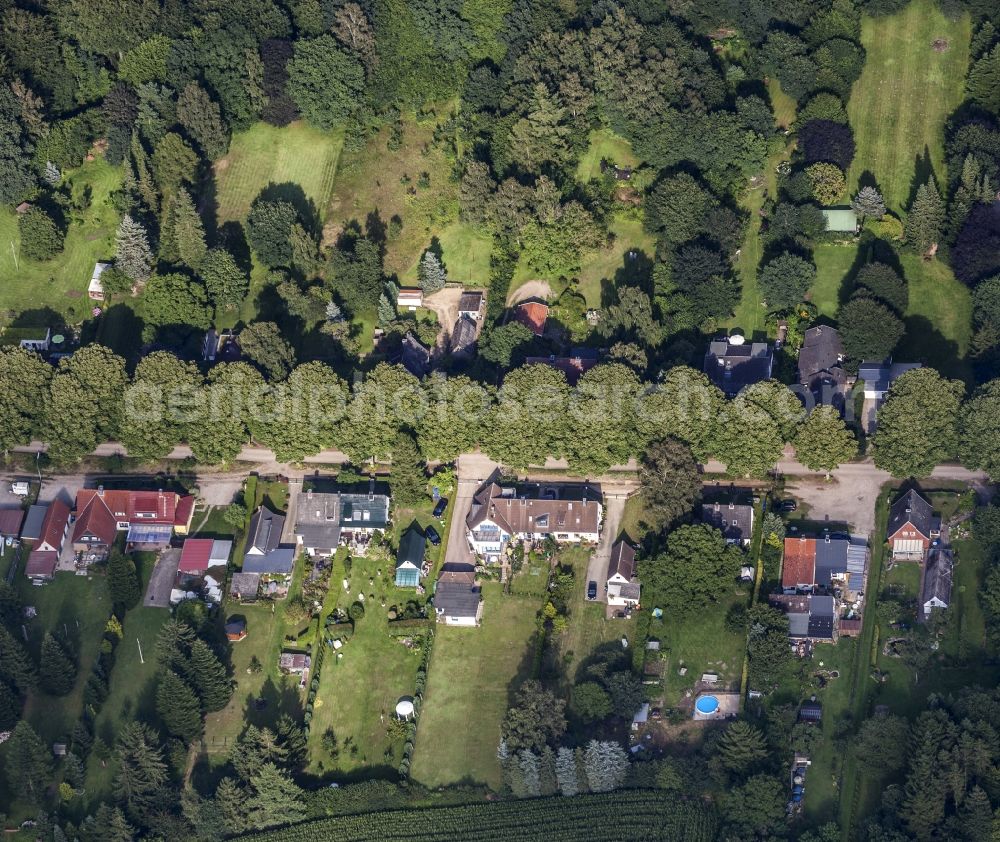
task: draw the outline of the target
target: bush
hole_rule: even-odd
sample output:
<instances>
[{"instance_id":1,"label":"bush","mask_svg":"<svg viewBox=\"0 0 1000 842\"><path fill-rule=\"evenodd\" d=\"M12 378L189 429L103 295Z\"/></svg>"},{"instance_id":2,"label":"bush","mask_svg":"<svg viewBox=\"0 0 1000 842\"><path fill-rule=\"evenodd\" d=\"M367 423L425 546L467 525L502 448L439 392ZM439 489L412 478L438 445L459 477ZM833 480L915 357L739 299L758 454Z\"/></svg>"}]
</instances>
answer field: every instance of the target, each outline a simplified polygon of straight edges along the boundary
<instances>
[{"instance_id":1,"label":"bush","mask_svg":"<svg viewBox=\"0 0 1000 842\"><path fill-rule=\"evenodd\" d=\"M64 242L64 233L49 214L36 205L20 216L18 224L21 241L21 253L29 258L40 261L47 260L62 251Z\"/></svg>"},{"instance_id":2,"label":"bush","mask_svg":"<svg viewBox=\"0 0 1000 842\"><path fill-rule=\"evenodd\" d=\"M350 607L348 613L351 620L355 622L364 617L365 613L365 606L359 601L355 601Z\"/></svg>"}]
</instances>

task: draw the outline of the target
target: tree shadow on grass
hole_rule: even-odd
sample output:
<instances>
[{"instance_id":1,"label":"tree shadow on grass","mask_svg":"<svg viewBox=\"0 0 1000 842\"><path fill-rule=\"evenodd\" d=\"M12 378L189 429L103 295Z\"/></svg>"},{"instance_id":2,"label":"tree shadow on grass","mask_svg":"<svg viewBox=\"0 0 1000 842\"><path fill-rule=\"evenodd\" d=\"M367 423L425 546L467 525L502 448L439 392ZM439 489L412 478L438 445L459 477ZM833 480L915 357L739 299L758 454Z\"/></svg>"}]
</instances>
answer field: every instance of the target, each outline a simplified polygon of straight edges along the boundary
<instances>
[{"instance_id":1,"label":"tree shadow on grass","mask_svg":"<svg viewBox=\"0 0 1000 842\"><path fill-rule=\"evenodd\" d=\"M907 202L905 208L911 208L919 188L933 178L939 192L942 186L934 171L930 155L929 148L925 146L923 153L915 155L914 173L909 192Z\"/></svg>"},{"instance_id":2,"label":"tree shadow on grass","mask_svg":"<svg viewBox=\"0 0 1000 842\"><path fill-rule=\"evenodd\" d=\"M893 355L894 359L899 362L918 362L936 369L942 376L962 380L967 383L971 380L968 363L961 355L957 343L946 338L925 316L913 315L904 318L906 332Z\"/></svg>"},{"instance_id":3,"label":"tree shadow on grass","mask_svg":"<svg viewBox=\"0 0 1000 842\"><path fill-rule=\"evenodd\" d=\"M308 231L317 238L321 235L322 227L318 210L314 202L307 196L299 184L292 182L275 183L271 182L258 194L258 200L275 202L282 201L290 203L295 209Z\"/></svg>"}]
</instances>

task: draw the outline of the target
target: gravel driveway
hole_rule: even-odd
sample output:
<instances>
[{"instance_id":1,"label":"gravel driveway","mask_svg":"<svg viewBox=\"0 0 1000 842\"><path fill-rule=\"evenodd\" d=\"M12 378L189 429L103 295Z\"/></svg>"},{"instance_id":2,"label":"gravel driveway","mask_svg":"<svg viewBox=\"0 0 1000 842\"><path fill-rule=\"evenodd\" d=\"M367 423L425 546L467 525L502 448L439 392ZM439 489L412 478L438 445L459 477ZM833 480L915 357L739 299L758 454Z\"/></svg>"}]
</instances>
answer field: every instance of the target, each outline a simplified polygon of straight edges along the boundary
<instances>
[{"instance_id":1,"label":"gravel driveway","mask_svg":"<svg viewBox=\"0 0 1000 842\"><path fill-rule=\"evenodd\" d=\"M161 552L156 562L145 596L143 604L148 607L170 608L170 594L176 578L181 552L180 548L168 548Z\"/></svg>"}]
</instances>

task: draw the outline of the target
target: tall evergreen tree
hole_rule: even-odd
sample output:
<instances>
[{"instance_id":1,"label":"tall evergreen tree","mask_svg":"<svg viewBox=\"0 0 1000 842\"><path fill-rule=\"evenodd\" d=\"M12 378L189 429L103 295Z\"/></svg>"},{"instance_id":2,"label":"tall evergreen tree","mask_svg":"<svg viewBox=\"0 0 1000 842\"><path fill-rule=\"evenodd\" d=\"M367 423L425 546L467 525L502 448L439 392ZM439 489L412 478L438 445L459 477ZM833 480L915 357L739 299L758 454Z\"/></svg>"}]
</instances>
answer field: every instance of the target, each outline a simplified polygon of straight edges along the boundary
<instances>
[{"instance_id":1,"label":"tall evergreen tree","mask_svg":"<svg viewBox=\"0 0 1000 842\"><path fill-rule=\"evenodd\" d=\"M906 242L919 253L926 253L941 240L945 216L943 202L933 176L919 187L907 217L904 230Z\"/></svg>"},{"instance_id":2,"label":"tall evergreen tree","mask_svg":"<svg viewBox=\"0 0 1000 842\"><path fill-rule=\"evenodd\" d=\"M271 762L266 762L250 779L251 794L247 801L247 815L250 826L258 829L281 825L292 824L302 820L306 814L305 806L302 798L302 791L285 771L280 769Z\"/></svg>"},{"instance_id":3,"label":"tall evergreen tree","mask_svg":"<svg viewBox=\"0 0 1000 842\"><path fill-rule=\"evenodd\" d=\"M116 266L135 282L144 282L149 278L153 262L153 256L146 230L143 225L128 214L124 214L116 234Z\"/></svg>"},{"instance_id":4,"label":"tall evergreen tree","mask_svg":"<svg viewBox=\"0 0 1000 842\"><path fill-rule=\"evenodd\" d=\"M7 731L13 729L21 715L21 702L17 694L6 681L0 680L0 731Z\"/></svg>"},{"instance_id":5,"label":"tall evergreen tree","mask_svg":"<svg viewBox=\"0 0 1000 842\"><path fill-rule=\"evenodd\" d=\"M424 294L431 294L443 289L448 280L445 270L434 251L426 250L421 258L418 268L419 283Z\"/></svg>"},{"instance_id":6,"label":"tall evergreen tree","mask_svg":"<svg viewBox=\"0 0 1000 842\"><path fill-rule=\"evenodd\" d=\"M560 747L556 759L556 774L559 791L563 796L573 796L579 793L579 784L576 760L572 749L565 747Z\"/></svg>"},{"instance_id":7,"label":"tall evergreen tree","mask_svg":"<svg viewBox=\"0 0 1000 842\"><path fill-rule=\"evenodd\" d=\"M745 721L738 721L731 724L722 735L718 744L719 757L724 767L732 772L743 775L762 762L767 756L768 752L764 734L757 728Z\"/></svg>"},{"instance_id":8,"label":"tall evergreen tree","mask_svg":"<svg viewBox=\"0 0 1000 842\"><path fill-rule=\"evenodd\" d=\"M35 687L37 680L37 674L21 643L5 628L0 625L0 678L16 688L22 694Z\"/></svg>"},{"instance_id":9,"label":"tall evergreen tree","mask_svg":"<svg viewBox=\"0 0 1000 842\"><path fill-rule=\"evenodd\" d=\"M207 643L200 639L195 639L191 645L189 667L191 679L205 710L216 711L226 706L233 693L232 683L224 667Z\"/></svg>"},{"instance_id":10,"label":"tall evergreen tree","mask_svg":"<svg viewBox=\"0 0 1000 842\"><path fill-rule=\"evenodd\" d=\"M882 219L886 212L886 207L883 197L875 187L871 186L862 187L851 202L852 207L860 218L870 218L878 220Z\"/></svg>"},{"instance_id":11,"label":"tall evergreen tree","mask_svg":"<svg viewBox=\"0 0 1000 842\"><path fill-rule=\"evenodd\" d=\"M146 725L136 722L130 722L121 731L117 747L118 769L114 784L115 794L130 811L140 815L154 805L161 798L168 781L168 771L156 734Z\"/></svg>"},{"instance_id":12,"label":"tall evergreen tree","mask_svg":"<svg viewBox=\"0 0 1000 842\"><path fill-rule=\"evenodd\" d=\"M594 792L607 792L615 790L624 782L628 768L628 761L626 753L618 742L590 740L585 751L585 768L590 790Z\"/></svg>"},{"instance_id":13,"label":"tall evergreen tree","mask_svg":"<svg viewBox=\"0 0 1000 842\"><path fill-rule=\"evenodd\" d=\"M221 248L212 248L205 256L198 267L198 273L204 282L207 292L217 308L227 310L235 309L242 303L249 286L249 276L240 267L230 252Z\"/></svg>"},{"instance_id":14,"label":"tall evergreen tree","mask_svg":"<svg viewBox=\"0 0 1000 842\"><path fill-rule=\"evenodd\" d=\"M426 479L425 466L414 439L409 433L400 432L392 449L392 470L390 474L390 483L393 498L401 505L414 505L426 496Z\"/></svg>"},{"instance_id":15,"label":"tall evergreen tree","mask_svg":"<svg viewBox=\"0 0 1000 842\"><path fill-rule=\"evenodd\" d=\"M171 206L172 225L171 232L178 260L193 270L197 270L205 257L207 250L204 227L190 194L186 189L180 188L172 199Z\"/></svg>"},{"instance_id":16,"label":"tall evergreen tree","mask_svg":"<svg viewBox=\"0 0 1000 842\"><path fill-rule=\"evenodd\" d=\"M125 609L129 609L137 605L141 597L141 593L137 570L132 556L113 548L109 554L107 580L110 595L113 603Z\"/></svg>"},{"instance_id":17,"label":"tall evergreen tree","mask_svg":"<svg viewBox=\"0 0 1000 842\"><path fill-rule=\"evenodd\" d=\"M26 720L20 720L14 729L5 746L5 770L10 790L29 803L38 804L42 802L51 774L50 753L42 740Z\"/></svg>"},{"instance_id":18,"label":"tall evergreen tree","mask_svg":"<svg viewBox=\"0 0 1000 842\"><path fill-rule=\"evenodd\" d=\"M42 643L39 670L39 676L41 687L48 693L52 695L61 696L68 694L74 687L76 676L76 665L63 646L51 633L46 632Z\"/></svg>"},{"instance_id":19,"label":"tall evergreen tree","mask_svg":"<svg viewBox=\"0 0 1000 842\"><path fill-rule=\"evenodd\" d=\"M185 678L189 677L189 655L195 639L195 632L189 625L176 619L170 619L161 627L157 637L155 649L157 661L162 668L172 670Z\"/></svg>"},{"instance_id":20,"label":"tall evergreen tree","mask_svg":"<svg viewBox=\"0 0 1000 842\"><path fill-rule=\"evenodd\" d=\"M156 710L168 733L188 743L200 735L203 729L202 712L198 697L188 684L175 673L169 670L161 673L158 679L156 695Z\"/></svg>"},{"instance_id":21,"label":"tall evergreen tree","mask_svg":"<svg viewBox=\"0 0 1000 842\"><path fill-rule=\"evenodd\" d=\"M967 87L970 98L987 110L1000 117L1000 42L993 49L981 56L971 67L968 74Z\"/></svg>"},{"instance_id":22,"label":"tall evergreen tree","mask_svg":"<svg viewBox=\"0 0 1000 842\"><path fill-rule=\"evenodd\" d=\"M178 120L200 147L205 157L213 161L225 155L228 148L229 140L219 106L198 83L193 81L188 83L178 96L177 103L177 114Z\"/></svg>"},{"instance_id":23,"label":"tall evergreen tree","mask_svg":"<svg viewBox=\"0 0 1000 842\"><path fill-rule=\"evenodd\" d=\"M541 786L538 754L537 756L532 750L523 750L517 756L516 761L521 771L525 797L538 797L541 793Z\"/></svg>"}]
</instances>

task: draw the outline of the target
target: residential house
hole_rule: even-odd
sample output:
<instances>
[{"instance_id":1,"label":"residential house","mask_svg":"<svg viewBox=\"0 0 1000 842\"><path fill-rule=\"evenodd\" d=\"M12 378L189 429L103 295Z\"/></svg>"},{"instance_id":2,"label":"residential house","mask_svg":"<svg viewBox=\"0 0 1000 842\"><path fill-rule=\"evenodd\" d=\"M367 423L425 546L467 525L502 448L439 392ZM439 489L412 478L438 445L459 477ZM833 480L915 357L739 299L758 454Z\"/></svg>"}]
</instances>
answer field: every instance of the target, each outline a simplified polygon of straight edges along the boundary
<instances>
[{"instance_id":1,"label":"residential house","mask_svg":"<svg viewBox=\"0 0 1000 842\"><path fill-rule=\"evenodd\" d=\"M525 359L525 364L540 364L547 365L563 372L570 386L576 386L581 376L599 363L599 353L596 349L584 348L573 348L570 356L560 357L553 355L545 357L529 357Z\"/></svg>"},{"instance_id":2,"label":"residential house","mask_svg":"<svg viewBox=\"0 0 1000 842\"><path fill-rule=\"evenodd\" d=\"M94 558L102 558L115 541L117 532L126 531L126 544L139 549L155 549L167 546L173 535L186 535L190 527L194 506L194 497L180 495L175 492L135 490L106 490L101 485L96 489L82 489L77 493L73 537L74 550Z\"/></svg>"},{"instance_id":3,"label":"residential house","mask_svg":"<svg viewBox=\"0 0 1000 842\"><path fill-rule=\"evenodd\" d=\"M561 543L596 543L599 539L602 509L599 497L590 486L532 485L517 487L502 487L491 478L475 493L466 521L469 544L473 552L491 562L498 561L505 544L511 539L535 541L551 536Z\"/></svg>"},{"instance_id":4,"label":"residential house","mask_svg":"<svg viewBox=\"0 0 1000 842\"><path fill-rule=\"evenodd\" d=\"M59 553L50 551L33 550L29 553L25 568L25 575L34 584L39 585L51 581L54 577L58 565Z\"/></svg>"},{"instance_id":5,"label":"residential house","mask_svg":"<svg viewBox=\"0 0 1000 842\"><path fill-rule=\"evenodd\" d=\"M398 550L395 571L395 586L400 587L418 587L423 566L426 541L425 537L418 528L411 527L402 536Z\"/></svg>"},{"instance_id":6,"label":"residential house","mask_svg":"<svg viewBox=\"0 0 1000 842\"><path fill-rule=\"evenodd\" d=\"M199 538L189 538L184 541L178 565L178 573L194 577L203 577L209 568L216 567L225 567L228 563L233 544L230 540Z\"/></svg>"},{"instance_id":7,"label":"residential house","mask_svg":"<svg viewBox=\"0 0 1000 842\"><path fill-rule=\"evenodd\" d=\"M29 545L40 539L42 532L42 527L48 508L46 504L33 504L29 508L25 517L21 531L21 541Z\"/></svg>"},{"instance_id":8,"label":"residential house","mask_svg":"<svg viewBox=\"0 0 1000 842\"><path fill-rule=\"evenodd\" d=\"M414 311L423 305L423 291L419 288L402 287L399 291L397 298L397 309L400 311Z\"/></svg>"},{"instance_id":9,"label":"residential house","mask_svg":"<svg viewBox=\"0 0 1000 842\"><path fill-rule=\"evenodd\" d=\"M261 587L264 595L277 598L287 595L294 567L296 552L294 547L280 545L285 518L261 505L255 512L251 518L241 572L259 574Z\"/></svg>"},{"instance_id":10,"label":"residential house","mask_svg":"<svg viewBox=\"0 0 1000 842\"><path fill-rule=\"evenodd\" d=\"M218 333L213 326L205 334L202 345L202 357L203 361L211 363L215 362L219 350L220 338Z\"/></svg>"},{"instance_id":11,"label":"residential house","mask_svg":"<svg viewBox=\"0 0 1000 842\"><path fill-rule=\"evenodd\" d=\"M23 349L39 353L47 352L51 346L51 340L52 334L50 328L25 328L19 330L16 335L18 338L18 345Z\"/></svg>"},{"instance_id":12,"label":"residential house","mask_svg":"<svg viewBox=\"0 0 1000 842\"><path fill-rule=\"evenodd\" d=\"M801 704L798 715L798 720L803 722L814 723L820 723L822 719L822 705L814 701L809 701Z\"/></svg>"},{"instance_id":13,"label":"residential house","mask_svg":"<svg viewBox=\"0 0 1000 842\"><path fill-rule=\"evenodd\" d=\"M825 230L829 232L857 234L859 229L859 225L856 212L851 207L833 208L823 208L822 213L825 225Z\"/></svg>"},{"instance_id":14,"label":"residential house","mask_svg":"<svg viewBox=\"0 0 1000 842\"><path fill-rule=\"evenodd\" d=\"M282 673L301 675L310 667L311 659L306 653L286 652L281 652L279 660L279 668Z\"/></svg>"},{"instance_id":15,"label":"residential house","mask_svg":"<svg viewBox=\"0 0 1000 842\"><path fill-rule=\"evenodd\" d=\"M101 277L106 270L111 267L111 263L106 263L96 262L88 287L88 297L93 300L102 302L105 298L105 294L102 282Z\"/></svg>"},{"instance_id":16,"label":"residential house","mask_svg":"<svg viewBox=\"0 0 1000 842\"><path fill-rule=\"evenodd\" d=\"M749 546L751 539L754 520L753 491L747 488L730 487L726 489L706 489L705 497L700 507L700 518L703 523L713 526L722 532L728 543Z\"/></svg>"},{"instance_id":17,"label":"residential house","mask_svg":"<svg viewBox=\"0 0 1000 842\"><path fill-rule=\"evenodd\" d=\"M477 339L478 331L477 323L466 315L462 315L456 321L450 336L450 347L453 354L459 355L472 353Z\"/></svg>"},{"instance_id":18,"label":"residential house","mask_svg":"<svg viewBox=\"0 0 1000 842\"><path fill-rule=\"evenodd\" d=\"M609 605L621 607L636 608L640 603L641 586L636 574L635 548L624 539L620 539L612 546L608 573L607 588L607 601Z\"/></svg>"},{"instance_id":19,"label":"residential house","mask_svg":"<svg viewBox=\"0 0 1000 842\"><path fill-rule=\"evenodd\" d=\"M236 572L231 576L229 593L232 598L242 602L251 602L256 600L259 593L261 577L259 573Z\"/></svg>"},{"instance_id":20,"label":"residential house","mask_svg":"<svg viewBox=\"0 0 1000 842\"><path fill-rule=\"evenodd\" d=\"M483 312L485 299L483 291L474 290L464 290L459 299L458 306L458 314L460 319L464 317L474 321L479 320Z\"/></svg>"},{"instance_id":21,"label":"residential house","mask_svg":"<svg viewBox=\"0 0 1000 842\"><path fill-rule=\"evenodd\" d=\"M934 542L940 537L940 517L934 514L932 505L915 489L911 488L893 503L890 510L887 532L887 540L891 546L893 560L903 560L922 561L925 555Z\"/></svg>"},{"instance_id":22,"label":"residential house","mask_svg":"<svg viewBox=\"0 0 1000 842\"><path fill-rule=\"evenodd\" d=\"M768 343L755 342L748 345L743 336L737 334L727 338L716 339L711 342L704 358L704 372L714 384L722 390L728 398L735 397L740 391L748 386L771 378L773 366L773 351Z\"/></svg>"},{"instance_id":23,"label":"residential house","mask_svg":"<svg viewBox=\"0 0 1000 842\"><path fill-rule=\"evenodd\" d=\"M928 620L934 609L944 609L950 607L952 591L954 559L950 549L942 548L933 548L928 553L923 576L920 601L922 606L922 616L924 621Z\"/></svg>"},{"instance_id":24,"label":"residential house","mask_svg":"<svg viewBox=\"0 0 1000 842\"><path fill-rule=\"evenodd\" d=\"M402 339L400 362L406 370L418 379L423 379L429 372L431 368L431 350L423 345L409 330Z\"/></svg>"},{"instance_id":25,"label":"residential house","mask_svg":"<svg viewBox=\"0 0 1000 842\"><path fill-rule=\"evenodd\" d=\"M481 589L476 583L474 570L471 565L466 565L461 569L445 569L439 576L435 586L433 601L437 622L447 625L473 627L478 626L482 618L482 608Z\"/></svg>"},{"instance_id":26,"label":"residential house","mask_svg":"<svg viewBox=\"0 0 1000 842\"><path fill-rule=\"evenodd\" d=\"M41 526L40 533L37 539L31 541L31 547L34 552L50 552L58 555L62 550L68 530L70 514L69 506L59 498L48 504Z\"/></svg>"},{"instance_id":27,"label":"residential house","mask_svg":"<svg viewBox=\"0 0 1000 842\"><path fill-rule=\"evenodd\" d=\"M538 299L519 303L515 308L513 314L514 320L525 326L536 336L543 336L549 309L548 304Z\"/></svg>"},{"instance_id":28,"label":"residential house","mask_svg":"<svg viewBox=\"0 0 1000 842\"><path fill-rule=\"evenodd\" d=\"M867 541L863 538L840 534L827 533L819 537L800 535L786 537L784 541L784 557L782 567L782 586L785 593L810 592L816 590L840 589L850 595L860 595L864 587L864 575L868 558Z\"/></svg>"},{"instance_id":29,"label":"residential house","mask_svg":"<svg viewBox=\"0 0 1000 842\"><path fill-rule=\"evenodd\" d=\"M806 330L798 361L799 385L811 393L815 405L832 405L842 412L845 404L846 385L847 375L843 365L845 357L842 341L837 330L829 326L816 326Z\"/></svg>"},{"instance_id":30,"label":"residential house","mask_svg":"<svg viewBox=\"0 0 1000 842\"><path fill-rule=\"evenodd\" d=\"M8 539L12 540L16 539L20 536L22 524L24 520L25 513L23 509L19 508L10 508L0 509L0 540Z\"/></svg>"},{"instance_id":31,"label":"residential house","mask_svg":"<svg viewBox=\"0 0 1000 842\"><path fill-rule=\"evenodd\" d=\"M342 543L362 551L375 532L385 530L389 522L389 496L375 493L373 483L368 493L321 493L310 489L299 495L296 511L295 535L298 545L311 556L331 556Z\"/></svg>"},{"instance_id":32,"label":"residential house","mask_svg":"<svg viewBox=\"0 0 1000 842\"><path fill-rule=\"evenodd\" d=\"M858 380L864 381L864 399L882 402L895 380L907 372L921 367L921 363L894 363L890 360L885 362L874 362L866 361L861 363L858 373Z\"/></svg>"},{"instance_id":33,"label":"residential house","mask_svg":"<svg viewBox=\"0 0 1000 842\"><path fill-rule=\"evenodd\" d=\"M838 621L834 597L829 595L809 594L773 594L769 599L771 605L785 613L789 621L789 638L793 641L836 642Z\"/></svg>"}]
</instances>

